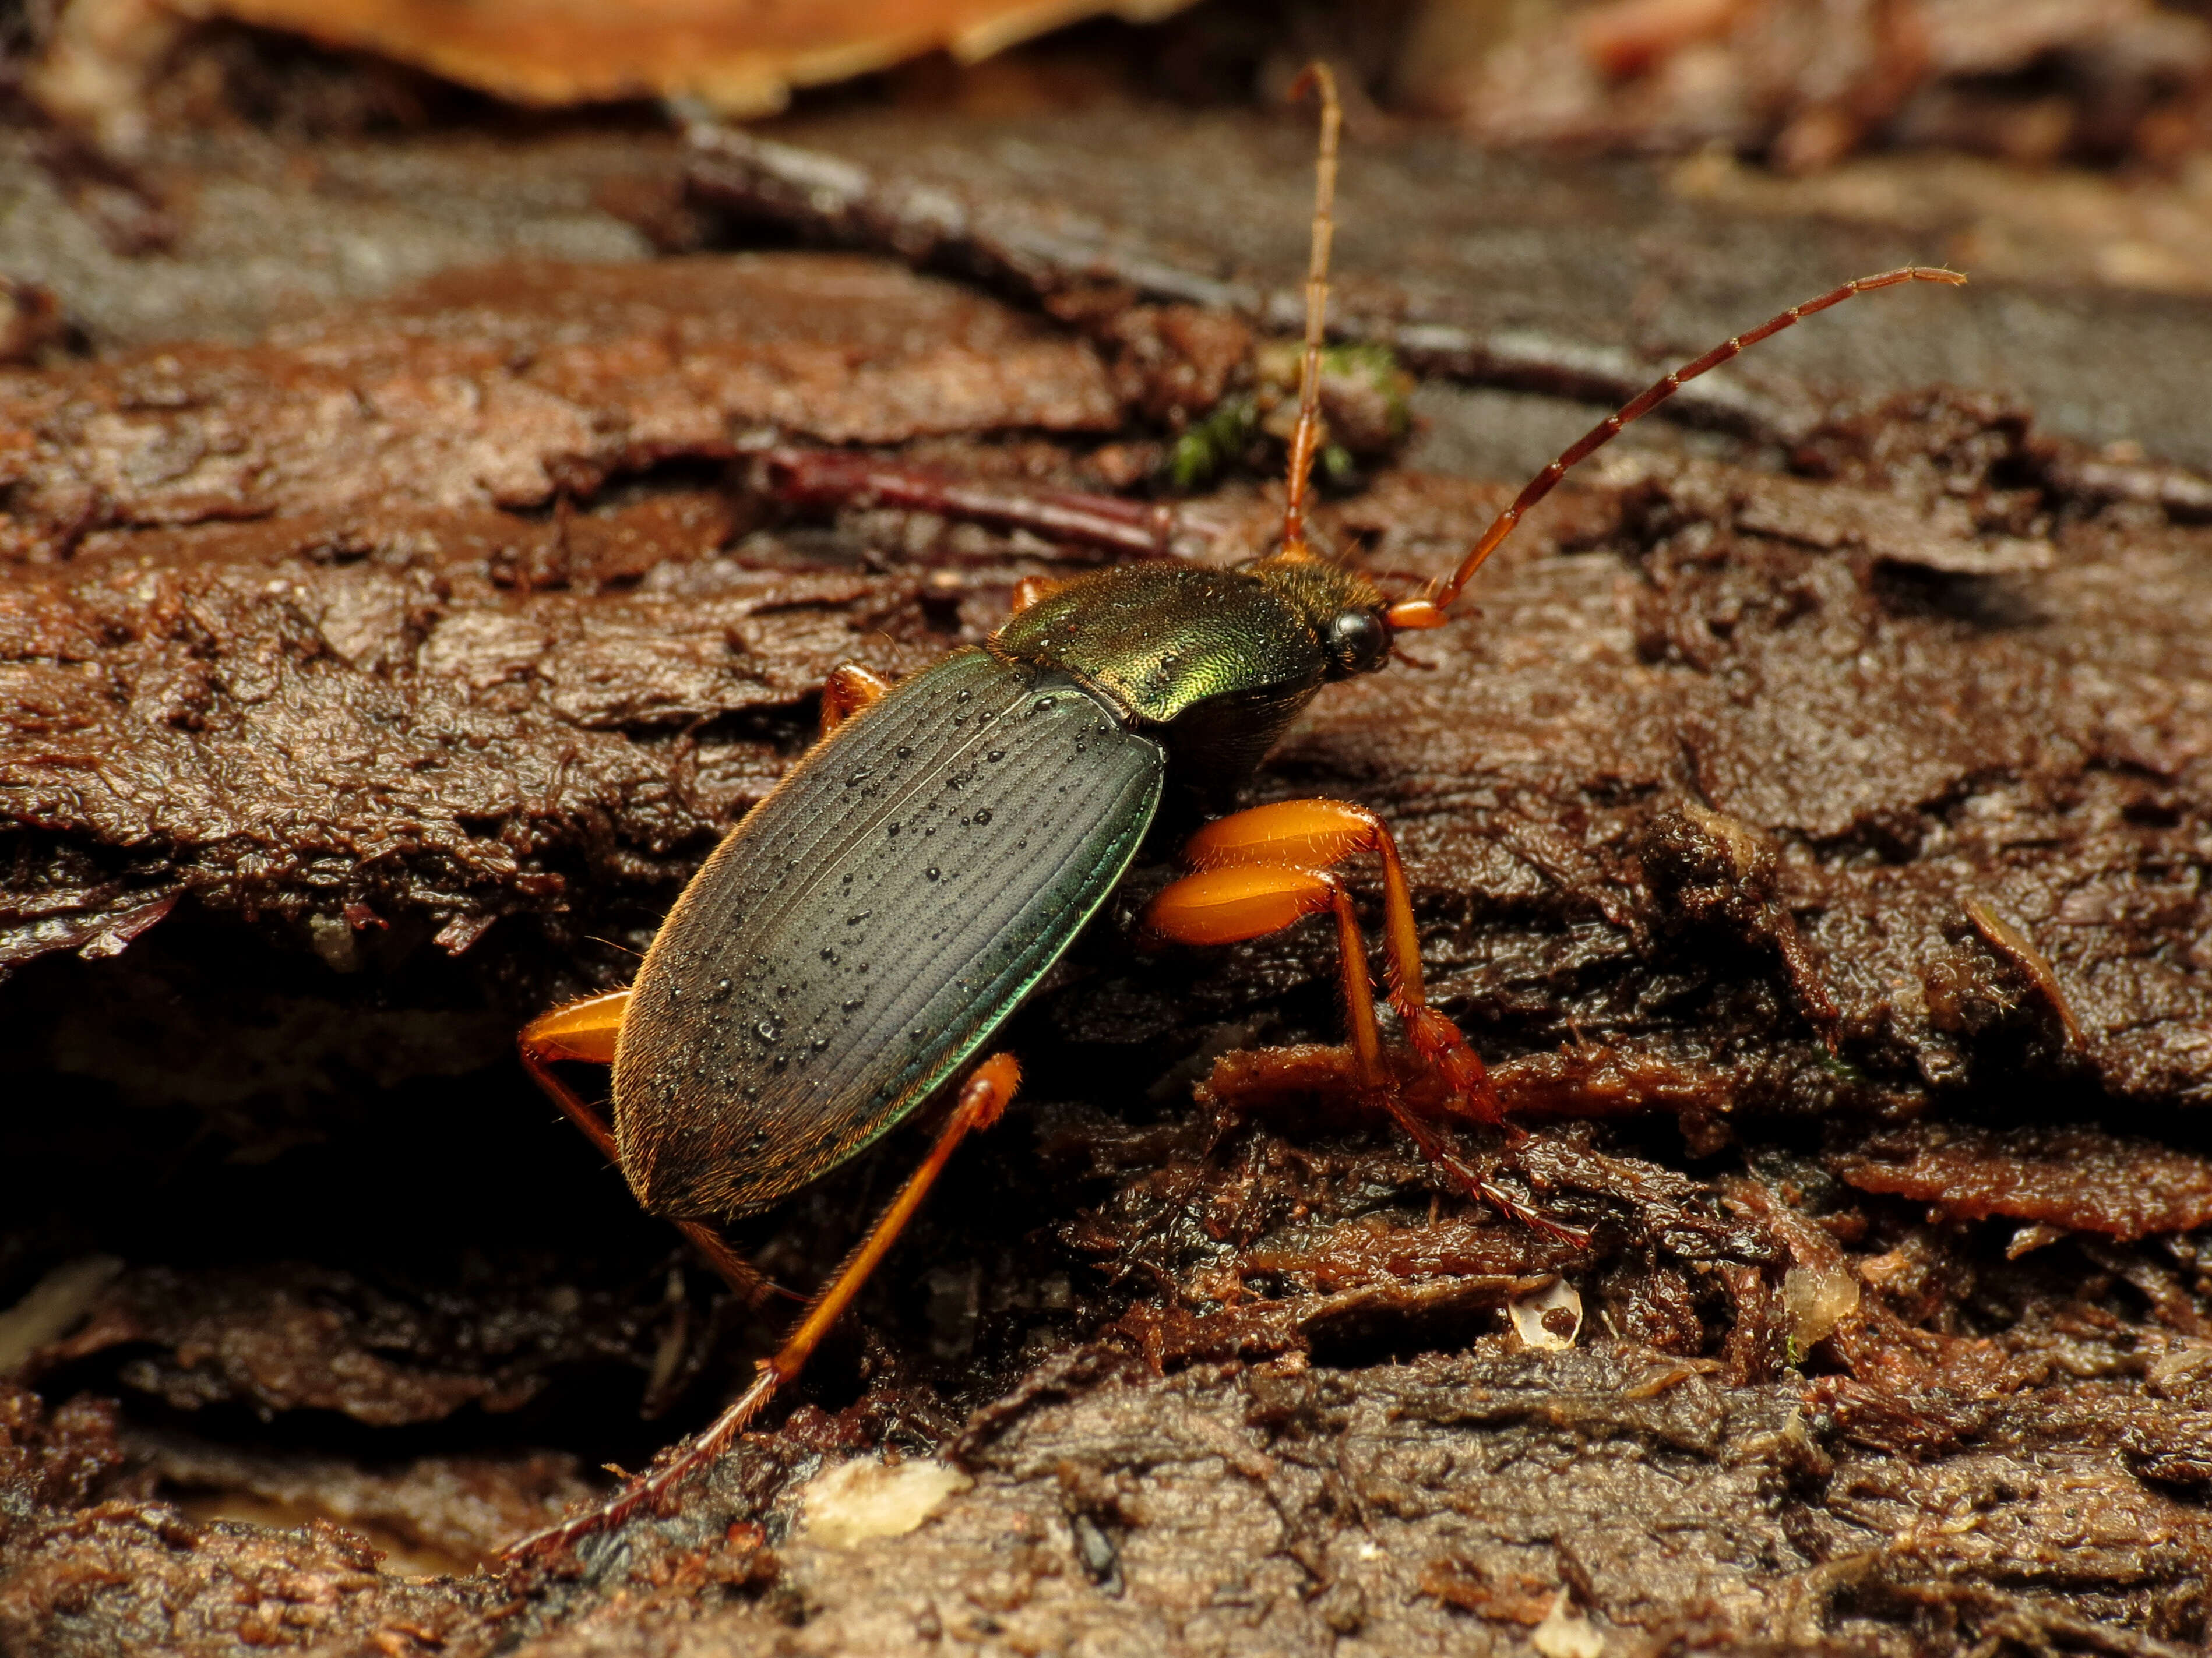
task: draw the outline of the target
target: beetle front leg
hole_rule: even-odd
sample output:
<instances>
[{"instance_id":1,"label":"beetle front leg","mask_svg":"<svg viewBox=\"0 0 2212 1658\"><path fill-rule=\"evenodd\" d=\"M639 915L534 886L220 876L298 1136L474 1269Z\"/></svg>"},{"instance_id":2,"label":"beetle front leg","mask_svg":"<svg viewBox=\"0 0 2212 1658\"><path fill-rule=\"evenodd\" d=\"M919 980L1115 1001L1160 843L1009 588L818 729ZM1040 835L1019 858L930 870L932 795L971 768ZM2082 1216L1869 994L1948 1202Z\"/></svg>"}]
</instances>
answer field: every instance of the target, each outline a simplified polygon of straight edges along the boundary
<instances>
[{"instance_id":1,"label":"beetle front leg","mask_svg":"<svg viewBox=\"0 0 2212 1658\"><path fill-rule=\"evenodd\" d=\"M1010 605L1010 615L1018 615L1066 585L1063 580L1033 574L1020 578L1012 587Z\"/></svg>"},{"instance_id":2,"label":"beetle front leg","mask_svg":"<svg viewBox=\"0 0 2212 1658\"><path fill-rule=\"evenodd\" d=\"M518 1036L518 1048L522 1065L539 1087L610 1163L621 1165L616 1137L601 1116L551 1067L565 1061L611 1066L629 991L621 990L586 998L552 1011L532 1021ZM780 1291L775 1284L741 1256L713 1229L697 1221L678 1220L672 1223L749 1309L757 1309Z\"/></svg>"},{"instance_id":3,"label":"beetle front leg","mask_svg":"<svg viewBox=\"0 0 2212 1658\"><path fill-rule=\"evenodd\" d=\"M834 669L825 680L820 693L820 735L826 738L855 714L879 701L894 688L891 680L858 663L845 663Z\"/></svg>"},{"instance_id":4,"label":"beetle front leg","mask_svg":"<svg viewBox=\"0 0 2212 1658\"><path fill-rule=\"evenodd\" d=\"M965 1135L996 1124L1018 1087L1019 1067L1010 1054L988 1058L970 1074L929 1152L855 1251L771 1357L761 1362L755 1380L706 1429L610 1500L586 1512L511 1543L500 1552L508 1560L557 1551L659 1504L684 1481L721 1456L779 1388L795 1378L912 1218Z\"/></svg>"},{"instance_id":5,"label":"beetle front leg","mask_svg":"<svg viewBox=\"0 0 2212 1658\"><path fill-rule=\"evenodd\" d=\"M1323 799L1278 802L1237 813L1206 825L1185 843L1184 859L1200 872L1258 864L1279 864L1314 870L1327 870L1362 852L1378 854L1383 872L1387 994L1410 1043L1433 1073L1447 1084L1465 1114L1491 1126L1506 1126L1503 1108L1481 1060L1451 1020L1428 1005L1425 992L1419 934L1402 860L1388 827L1374 811L1354 804Z\"/></svg>"}]
</instances>

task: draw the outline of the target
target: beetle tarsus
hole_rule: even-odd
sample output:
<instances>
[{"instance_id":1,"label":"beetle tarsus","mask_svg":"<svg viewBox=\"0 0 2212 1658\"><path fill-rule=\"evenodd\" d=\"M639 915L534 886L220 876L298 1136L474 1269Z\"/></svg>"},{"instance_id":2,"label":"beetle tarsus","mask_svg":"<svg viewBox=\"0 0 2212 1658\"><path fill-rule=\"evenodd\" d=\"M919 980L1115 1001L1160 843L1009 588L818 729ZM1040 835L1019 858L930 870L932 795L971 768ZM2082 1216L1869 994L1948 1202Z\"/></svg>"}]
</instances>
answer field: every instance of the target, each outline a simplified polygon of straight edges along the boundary
<instances>
[{"instance_id":1,"label":"beetle tarsus","mask_svg":"<svg viewBox=\"0 0 2212 1658\"><path fill-rule=\"evenodd\" d=\"M1396 1089L1389 1089L1375 1096L1373 1101L1413 1141L1431 1164L1442 1169L1465 1193L1545 1236L1580 1247L1588 1245L1593 1235L1589 1230L1561 1221L1515 1197L1472 1166L1446 1132L1435 1123L1425 1120L1407 1106Z\"/></svg>"},{"instance_id":2,"label":"beetle tarsus","mask_svg":"<svg viewBox=\"0 0 2212 1658\"><path fill-rule=\"evenodd\" d=\"M667 1517L678 1488L699 1471L719 1459L769 1400L782 1379L765 1363L753 1382L708 1427L665 1456L655 1468L635 1478L612 1498L509 1544L500 1551L499 1558L508 1561L550 1558L568 1551L585 1539L615 1529L648 1507L659 1517Z\"/></svg>"}]
</instances>

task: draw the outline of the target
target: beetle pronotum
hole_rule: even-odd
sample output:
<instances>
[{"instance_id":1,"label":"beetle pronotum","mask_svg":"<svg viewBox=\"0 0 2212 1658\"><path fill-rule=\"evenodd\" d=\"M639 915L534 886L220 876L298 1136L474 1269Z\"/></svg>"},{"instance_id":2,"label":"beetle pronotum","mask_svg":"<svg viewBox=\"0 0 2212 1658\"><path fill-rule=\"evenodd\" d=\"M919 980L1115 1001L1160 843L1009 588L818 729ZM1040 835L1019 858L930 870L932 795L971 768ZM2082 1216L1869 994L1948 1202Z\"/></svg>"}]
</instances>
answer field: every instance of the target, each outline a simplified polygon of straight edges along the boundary
<instances>
[{"instance_id":1,"label":"beetle pronotum","mask_svg":"<svg viewBox=\"0 0 2212 1658\"><path fill-rule=\"evenodd\" d=\"M706 860L659 931L632 987L549 1012L521 1033L524 1064L624 1175L645 1208L675 1219L732 1284L756 1301L765 1286L708 1224L771 1206L855 1154L957 1080L954 1101L922 1164L750 1386L707 1429L604 1504L510 1546L509 1553L562 1546L658 1501L720 1453L807 1358L891 1245L964 1135L997 1121L1019 1081L1011 1054L981 1056L991 1037L1112 892L1145 840L1170 780L1201 779L1215 796L1234 792L1322 684L1381 669L1398 633L1438 627L1479 568L1566 471L1694 378L1807 316L1867 291L1910 282L1963 282L1952 271L1911 267L1857 279L1784 312L1668 374L1571 446L1526 485L1447 577L1418 597L1390 602L1367 577L1313 552L1305 534L1310 472L1321 432L1319 391L1340 113L1331 76L1314 68L1322 115L1299 408L1290 452L1281 538L1274 551L1226 570L1160 558L1018 593L1016 613L991 637L894 686L854 665L837 670L823 692L823 738ZM1182 848L1190 872L1151 901L1141 926L1152 939L1216 944L1256 938L1327 911L1338 924L1352 1084L1470 1195L1548 1225L1467 1165L1443 1130L1403 1102L1384 1059L1361 926L1337 867L1358 853L1382 863L1386 996L1417 1059L1470 1120L1496 1125L1504 1115L1481 1062L1454 1023L1426 1002L1411 897L1390 830L1371 811L1340 801L1292 799L1234 813L1204 826ZM613 1066L613 1129L551 1069L572 1060Z\"/></svg>"}]
</instances>

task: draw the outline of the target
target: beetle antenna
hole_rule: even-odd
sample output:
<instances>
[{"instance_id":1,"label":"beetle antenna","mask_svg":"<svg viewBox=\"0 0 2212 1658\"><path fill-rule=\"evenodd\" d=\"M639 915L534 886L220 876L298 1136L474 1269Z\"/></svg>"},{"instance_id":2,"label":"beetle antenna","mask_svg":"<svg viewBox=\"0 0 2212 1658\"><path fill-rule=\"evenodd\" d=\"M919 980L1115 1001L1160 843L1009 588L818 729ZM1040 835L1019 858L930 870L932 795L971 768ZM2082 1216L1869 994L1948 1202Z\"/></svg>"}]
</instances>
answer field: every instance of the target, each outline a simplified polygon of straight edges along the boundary
<instances>
[{"instance_id":1,"label":"beetle antenna","mask_svg":"<svg viewBox=\"0 0 2212 1658\"><path fill-rule=\"evenodd\" d=\"M1341 113L1335 79L1327 63L1316 60L1305 69L1291 88L1290 96L1296 100L1310 87L1316 88L1322 106L1315 198L1305 296L1305 337L1300 377L1298 414L1290 447L1281 546L1283 553L1297 557L1307 552L1305 518L1312 464L1321 435L1320 386L1334 223L1334 207Z\"/></svg>"},{"instance_id":2,"label":"beetle antenna","mask_svg":"<svg viewBox=\"0 0 2212 1658\"><path fill-rule=\"evenodd\" d=\"M1421 629L1441 626L1447 610L1478 569L1531 509L1548 495L1567 471L1614 439L1626 427L1659 405L1686 383L1734 358L1742 351L1811 315L1866 292L1911 282L1963 285L1966 276L1942 268L1908 267L1854 279L1815 299L1790 307L1747 333L1735 337L1662 378L1580 438L1549 464L1492 523L1449 579L1437 583L1425 597L1394 604L1385 614L1393 628Z\"/></svg>"}]
</instances>

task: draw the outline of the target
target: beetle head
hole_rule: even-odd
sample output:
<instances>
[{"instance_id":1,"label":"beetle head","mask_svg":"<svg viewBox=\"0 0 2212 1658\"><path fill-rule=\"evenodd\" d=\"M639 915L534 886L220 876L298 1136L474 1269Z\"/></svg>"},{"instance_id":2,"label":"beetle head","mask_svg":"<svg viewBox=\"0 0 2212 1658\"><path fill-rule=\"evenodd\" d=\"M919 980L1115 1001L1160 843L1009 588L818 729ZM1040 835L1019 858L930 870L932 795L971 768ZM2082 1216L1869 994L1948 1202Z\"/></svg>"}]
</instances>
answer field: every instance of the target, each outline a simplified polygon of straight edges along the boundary
<instances>
[{"instance_id":1,"label":"beetle head","mask_svg":"<svg viewBox=\"0 0 2212 1658\"><path fill-rule=\"evenodd\" d=\"M1287 599L1305 620L1327 658L1326 679L1339 680L1376 671L1389 659L1392 639L1387 602L1380 590L1364 574L1323 559L1299 546L1249 562L1241 568Z\"/></svg>"}]
</instances>

